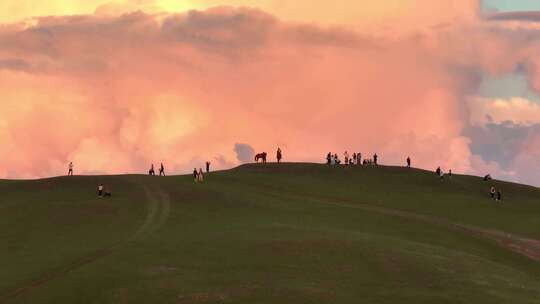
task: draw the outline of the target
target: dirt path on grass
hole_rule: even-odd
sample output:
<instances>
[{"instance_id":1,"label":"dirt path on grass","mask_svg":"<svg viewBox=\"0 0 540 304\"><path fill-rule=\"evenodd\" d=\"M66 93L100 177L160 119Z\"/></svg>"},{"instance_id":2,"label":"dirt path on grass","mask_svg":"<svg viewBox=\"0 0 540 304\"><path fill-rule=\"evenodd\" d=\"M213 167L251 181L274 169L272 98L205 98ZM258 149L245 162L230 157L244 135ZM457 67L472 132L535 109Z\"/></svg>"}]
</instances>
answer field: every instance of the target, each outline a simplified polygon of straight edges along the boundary
<instances>
[{"instance_id":1,"label":"dirt path on grass","mask_svg":"<svg viewBox=\"0 0 540 304\"><path fill-rule=\"evenodd\" d=\"M120 242L108 248L101 249L87 255L81 257L64 265L59 266L36 277L20 285L10 289L0 294L0 303L5 303L9 300L14 298L33 289L37 288L57 278L68 274L73 271L110 255L120 248L131 242L135 242L148 236L164 225L170 213L170 196L160 189L152 189L146 186L142 186L145 192L147 207L147 212L144 221L134 233L126 240Z\"/></svg>"},{"instance_id":2,"label":"dirt path on grass","mask_svg":"<svg viewBox=\"0 0 540 304\"><path fill-rule=\"evenodd\" d=\"M527 238L500 231L482 228L474 226L456 223L437 217L419 214L411 212L389 208L376 206L364 203L359 203L338 199L309 196L303 196L286 194L280 195L273 193L263 193L266 195L284 198L283 195L289 198L312 200L322 204L368 211L405 218L443 226L452 229L462 231L477 237L494 241L501 247L511 251L525 256L533 260L540 262L540 240Z\"/></svg>"}]
</instances>

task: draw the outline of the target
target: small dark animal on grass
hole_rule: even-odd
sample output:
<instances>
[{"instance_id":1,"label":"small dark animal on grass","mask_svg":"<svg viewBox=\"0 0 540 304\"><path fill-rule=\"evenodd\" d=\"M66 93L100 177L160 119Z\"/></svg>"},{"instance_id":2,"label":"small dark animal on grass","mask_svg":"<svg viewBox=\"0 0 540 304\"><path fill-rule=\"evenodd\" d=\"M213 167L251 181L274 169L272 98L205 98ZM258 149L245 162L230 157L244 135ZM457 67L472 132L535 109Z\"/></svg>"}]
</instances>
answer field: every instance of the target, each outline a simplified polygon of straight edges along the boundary
<instances>
[{"instance_id":1,"label":"small dark animal on grass","mask_svg":"<svg viewBox=\"0 0 540 304\"><path fill-rule=\"evenodd\" d=\"M103 195L105 197L112 197L112 193L109 191L105 191Z\"/></svg>"},{"instance_id":2,"label":"small dark animal on grass","mask_svg":"<svg viewBox=\"0 0 540 304\"><path fill-rule=\"evenodd\" d=\"M262 160L262 163L266 163L267 155L267 153L265 152L257 154L255 156L255 162L259 163L259 160Z\"/></svg>"}]
</instances>

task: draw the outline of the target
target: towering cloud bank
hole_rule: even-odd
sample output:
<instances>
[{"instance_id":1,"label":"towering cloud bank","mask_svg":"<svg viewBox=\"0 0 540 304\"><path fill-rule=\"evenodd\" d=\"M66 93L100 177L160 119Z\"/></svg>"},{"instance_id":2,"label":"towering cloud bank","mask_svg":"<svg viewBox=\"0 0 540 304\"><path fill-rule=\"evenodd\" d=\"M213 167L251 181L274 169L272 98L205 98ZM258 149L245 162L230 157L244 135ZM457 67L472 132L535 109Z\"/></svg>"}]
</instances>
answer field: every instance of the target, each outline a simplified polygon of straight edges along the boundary
<instances>
[{"instance_id":1,"label":"towering cloud bank","mask_svg":"<svg viewBox=\"0 0 540 304\"><path fill-rule=\"evenodd\" d=\"M378 151L382 162L400 164L410 154L415 164L427 168L442 167L469 173L482 173L486 170L496 170L507 178L540 184L531 166L537 164L540 141L535 114L527 114L527 122L520 121L527 107L536 107L526 102L509 102L504 110L494 101L474 98L482 73L503 74L519 69L527 72L532 86L539 80L539 32L529 25L518 29L494 17L489 20L478 17L477 1L457 1L446 11L432 1L422 1L424 8L409 10L410 1L395 1L390 12L375 4L364 9L380 14L364 22L354 22L356 15L339 27L329 26L333 19L319 21L318 9L324 7L315 0L313 15L294 16L301 9L280 6L275 1L261 2L263 7L284 19L257 9L224 7L178 14L150 14L138 12L117 16L106 14L36 18L23 24L11 24L0 27L0 98L3 110L0 114L0 177L31 177L62 174L70 160L81 173L143 172L153 162L163 161L178 172L187 171L207 160L215 159L217 166L225 167L238 163L234 143L247 142L257 151L272 152L278 145L284 149L288 160L321 161L328 151L360 151L367 155ZM513 160L503 165L484 157L473 145L479 132L470 131L507 120L527 128L528 135ZM362 12L357 1L347 1L351 12ZM487 114L500 120L495 122L484 119ZM282 21L295 18L313 23ZM338 12L324 16L340 16Z\"/></svg>"}]
</instances>

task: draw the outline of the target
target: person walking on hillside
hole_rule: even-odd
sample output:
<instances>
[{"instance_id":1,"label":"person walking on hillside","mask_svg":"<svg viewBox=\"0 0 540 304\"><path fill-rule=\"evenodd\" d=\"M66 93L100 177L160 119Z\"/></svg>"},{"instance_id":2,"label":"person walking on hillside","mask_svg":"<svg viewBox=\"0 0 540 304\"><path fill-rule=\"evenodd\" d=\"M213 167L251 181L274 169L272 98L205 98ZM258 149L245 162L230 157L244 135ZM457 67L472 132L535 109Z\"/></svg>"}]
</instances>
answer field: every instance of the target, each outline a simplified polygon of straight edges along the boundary
<instances>
[{"instance_id":1,"label":"person walking on hillside","mask_svg":"<svg viewBox=\"0 0 540 304\"><path fill-rule=\"evenodd\" d=\"M159 172L159 176L165 176L165 171L163 163L161 163L160 166Z\"/></svg>"},{"instance_id":2,"label":"person walking on hillside","mask_svg":"<svg viewBox=\"0 0 540 304\"><path fill-rule=\"evenodd\" d=\"M410 157L407 157L407 161L406 159L407 164L407 168L411 168L411 161Z\"/></svg>"},{"instance_id":3,"label":"person walking on hillside","mask_svg":"<svg viewBox=\"0 0 540 304\"><path fill-rule=\"evenodd\" d=\"M440 176L441 172L441 168L439 167L438 167L435 172L437 176Z\"/></svg>"},{"instance_id":4,"label":"person walking on hillside","mask_svg":"<svg viewBox=\"0 0 540 304\"><path fill-rule=\"evenodd\" d=\"M276 154L277 162L280 163L282 158L282 152L280 148L278 147Z\"/></svg>"},{"instance_id":5,"label":"person walking on hillside","mask_svg":"<svg viewBox=\"0 0 540 304\"><path fill-rule=\"evenodd\" d=\"M151 164L151 168L149 170L149 174L150 176L154 176L155 174L154 166L155 165Z\"/></svg>"},{"instance_id":6,"label":"person walking on hillside","mask_svg":"<svg viewBox=\"0 0 540 304\"><path fill-rule=\"evenodd\" d=\"M198 172L196 168L194 168L193 174L194 182L197 183L199 179L198 176Z\"/></svg>"},{"instance_id":7,"label":"person walking on hillside","mask_svg":"<svg viewBox=\"0 0 540 304\"><path fill-rule=\"evenodd\" d=\"M73 162L70 162L68 166L68 176L73 176L73 171L74 167Z\"/></svg>"},{"instance_id":8,"label":"person walking on hillside","mask_svg":"<svg viewBox=\"0 0 540 304\"><path fill-rule=\"evenodd\" d=\"M209 173L210 171L210 166L211 164L208 160L206 163L206 173Z\"/></svg>"},{"instance_id":9,"label":"person walking on hillside","mask_svg":"<svg viewBox=\"0 0 540 304\"><path fill-rule=\"evenodd\" d=\"M373 157L373 161L374 165L378 165L378 155L375 153Z\"/></svg>"},{"instance_id":10,"label":"person walking on hillside","mask_svg":"<svg viewBox=\"0 0 540 304\"><path fill-rule=\"evenodd\" d=\"M492 186L490 189L490 193L491 199L495 199L496 191L495 187Z\"/></svg>"},{"instance_id":11,"label":"person walking on hillside","mask_svg":"<svg viewBox=\"0 0 540 304\"><path fill-rule=\"evenodd\" d=\"M345 151L344 154L344 159L345 165L348 165L349 163L349 155L347 151Z\"/></svg>"},{"instance_id":12,"label":"person walking on hillside","mask_svg":"<svg viewBox=\"0 0 540 304\"><path fill-rule=\"evenodd\" d=\"M204 180L204 176L202 168L199 168L198 177L198 181L202 183Z\"/></svg>"}]
</instances>

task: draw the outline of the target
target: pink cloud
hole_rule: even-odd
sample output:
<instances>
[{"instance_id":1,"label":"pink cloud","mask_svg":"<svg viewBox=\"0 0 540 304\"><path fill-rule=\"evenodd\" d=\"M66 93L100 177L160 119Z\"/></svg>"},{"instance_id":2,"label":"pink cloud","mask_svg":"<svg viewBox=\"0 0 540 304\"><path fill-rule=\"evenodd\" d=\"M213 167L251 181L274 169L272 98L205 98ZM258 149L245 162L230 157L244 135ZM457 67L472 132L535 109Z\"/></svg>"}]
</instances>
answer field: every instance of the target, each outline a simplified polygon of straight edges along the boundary
<instances>
[{"instance_id":1,"label":"pink cloud","mask_svg":"<svg viewBox=\"0 0 540 304\"><path fill-rule=\"evenodd\" d=\"M478 72L504 73L525 62L534 62L535 43L525 43L517 49L514 43L526 39L503 29L492 30L493 23L485 24L479 19L473 22L470 17L458 24L427 28L422 34L412 31L397 39L382 32L365 33L353 27L331 27L284 22L261 11L246 9L219 8L176 15L148 15L140 12L116 17L98 16L50 17L38 19L32 27L7 27L0 30L0 63L8 59L19 64L0 65L0 97L5 108L0 117L0 175L6 177L30 177L63 174L68 161L75 161L78 172L145 172L150 163L163 162L178 172L186 172L205 161L216 159L215 165L222 168L237 164L234 143L247 143L258 151L272 152L280 145L287 160L321 161L328 151L358 151L366 155L378 152L384 163L402 164L405 157L412 156L416 165L431 169L439 165L455 171L474 172L477 162L469 147L471 139L462 134L469 123L471 113L466 101L478 86ZM522 114L516 103L500 116Z\"/></svg>"}]
</instances>

